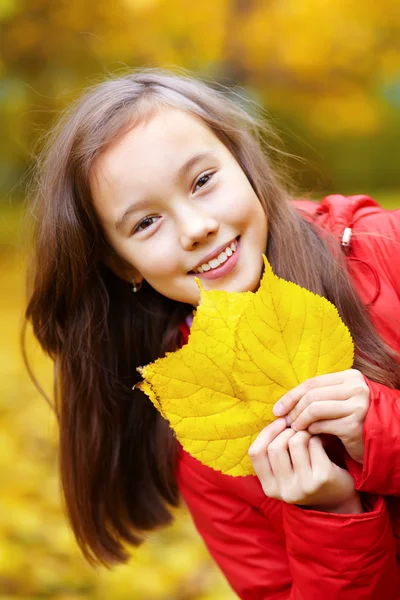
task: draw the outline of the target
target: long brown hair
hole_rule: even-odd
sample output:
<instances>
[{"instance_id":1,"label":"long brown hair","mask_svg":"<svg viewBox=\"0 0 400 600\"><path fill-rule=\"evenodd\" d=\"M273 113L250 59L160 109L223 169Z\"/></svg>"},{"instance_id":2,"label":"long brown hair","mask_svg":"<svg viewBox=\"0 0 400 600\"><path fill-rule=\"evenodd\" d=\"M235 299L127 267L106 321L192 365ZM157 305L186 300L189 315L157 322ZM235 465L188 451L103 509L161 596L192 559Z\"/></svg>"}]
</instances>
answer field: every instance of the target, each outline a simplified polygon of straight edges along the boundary
<instances>
[{"instance_id":1,"label":"long brown hair","mask_svg":"<svg viewBox=\"0 0 400 600\"><path fill-rule=\"evenodd\" d=\"M400 370L393 353L378 336L352 286L339 250L332 251L332 241L328 241L290 205L288 193L272 167L258 121L219 90L186 76L153 70L146 70L103 82L91 89L62 119L51 134L38 165L38 178L33 199L36 228L34 238L35 250L29 272L29 301L26 314L42 347L55 361L55 406L60 432L60 476L69 519L79 545L89 562L108 564L125 561L128 557L124 544L139 544L145 531L171 522L170 508L178 505L179 497L175 475L177 463L177 445L168 425L142 393L131 389L138 380L136 367L152 361L180 343L179 324L192 308L162 296L145 283L139 294L132 294L131 287L105 266L103 258L110 251L93 208L90 186L90 173L94 160L126 127L141 121L160 106L171 106L200 117L229 149L246 174L267 214L269 233L266 251L275 273L326 297L335 304L353 336L356 350L354 366L372 379L393 387L400 385Z\"/></svg>"}]
</instances>

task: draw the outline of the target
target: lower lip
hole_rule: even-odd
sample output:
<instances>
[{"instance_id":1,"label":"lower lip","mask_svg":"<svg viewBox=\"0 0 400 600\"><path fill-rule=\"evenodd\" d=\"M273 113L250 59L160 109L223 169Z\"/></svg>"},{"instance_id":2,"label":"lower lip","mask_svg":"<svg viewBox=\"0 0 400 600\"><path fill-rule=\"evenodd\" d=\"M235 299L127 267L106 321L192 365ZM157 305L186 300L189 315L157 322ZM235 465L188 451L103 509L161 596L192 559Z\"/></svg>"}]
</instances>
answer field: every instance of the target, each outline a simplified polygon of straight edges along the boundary
<instances>
[{"instance_id":1,"label":"lower lip","mask_svg":"<svg viewBox=\"0 0 400 600\"><path fill-rule=\"evenodd\" d=\"M206 279L210 280L217 279L221 278L229 274L235 267L238 261L239 255L240 243L240 239L237 243L236 249L233 253L223 264L216 268L206 272L200 273L195 273L194 275L202 279Z\"/></svg>"}]
</instances>

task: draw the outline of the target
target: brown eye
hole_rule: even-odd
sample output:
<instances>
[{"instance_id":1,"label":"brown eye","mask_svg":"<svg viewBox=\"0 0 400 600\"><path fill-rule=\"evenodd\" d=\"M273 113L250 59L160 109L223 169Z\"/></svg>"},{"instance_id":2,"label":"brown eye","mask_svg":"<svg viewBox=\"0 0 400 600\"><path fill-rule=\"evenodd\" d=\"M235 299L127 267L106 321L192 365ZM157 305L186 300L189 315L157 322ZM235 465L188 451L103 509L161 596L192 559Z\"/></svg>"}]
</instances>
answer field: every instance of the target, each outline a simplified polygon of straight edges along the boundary
<instances>
[{"instance_id":1,"label":"brown eye","mask_svg":"<svg viewBox=\"0 0 400 600\"><path fill-rule=\"evenodd\" d=\"M138 231L142 231L148 228L149 227L156 221L157 217L147 217L138 223L134 229L134 233Z\"/></svg>"},{"instance_id":2,"label":"brown eye","mask_svg":"<svg viewBox=\"0 0 400 600\"><path fill-rule=\"evenodd\" d=\"M202 175L196 182L194 187L195 191L199 186L199 188L203 187L209 182L212 177L212 174L204 174L206 175Z\"/></svg>"}]
</instances>

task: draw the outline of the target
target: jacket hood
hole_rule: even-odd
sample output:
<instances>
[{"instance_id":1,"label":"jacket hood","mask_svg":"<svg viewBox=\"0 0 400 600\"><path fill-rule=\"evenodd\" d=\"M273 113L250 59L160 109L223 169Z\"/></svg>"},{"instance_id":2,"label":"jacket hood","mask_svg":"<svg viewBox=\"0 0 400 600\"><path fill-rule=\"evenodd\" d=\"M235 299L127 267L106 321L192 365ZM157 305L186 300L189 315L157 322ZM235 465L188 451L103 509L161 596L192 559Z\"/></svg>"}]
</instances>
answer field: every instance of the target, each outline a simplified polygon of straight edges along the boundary
<instances>
[{"instance_id":1,"label":"jacket hood","mask_svg":"<svg viewBox=\"0 0 400 600\"><path fill-rule=\"evenodd\" d=\"M345 228L352 229L360 219L368 215L381 212L382 209L377 202L368 196L364 195L344 196L336 194L326 196L319 204L308 200L300 200L293 202L297 209L303 212L314 220L318 220L318 224L331 233L341 242Z\"/></svg>"}]
</instances>

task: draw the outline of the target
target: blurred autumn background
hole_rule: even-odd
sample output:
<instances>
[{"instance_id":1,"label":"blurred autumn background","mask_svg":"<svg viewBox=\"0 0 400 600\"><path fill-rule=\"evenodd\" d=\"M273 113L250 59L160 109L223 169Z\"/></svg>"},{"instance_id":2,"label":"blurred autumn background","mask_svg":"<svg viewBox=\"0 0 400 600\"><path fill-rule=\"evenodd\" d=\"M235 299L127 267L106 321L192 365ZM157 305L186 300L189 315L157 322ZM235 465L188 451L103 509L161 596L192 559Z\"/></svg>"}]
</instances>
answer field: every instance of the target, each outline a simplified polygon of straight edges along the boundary
<instances>
[{"instance_id":1,"label":"blurred autumn background","mask_svg":"<svg viewBox=\"0 0 400 600\"><path fill-rule=\"evenodd\" d=\"M400 135L400 1L394 0L203 0L195 3L184 0L87 0L0 0L0 118L1 126L0 153L0 316L2 376L0 380L0 598L69 600L93 599L186 600L227 600L235 597L209 558L185 511L179 513L174 527L150 536L147 544L135 552L130 564L111 571L101 568L93 571L82 559L64 518L57 477L57 434L53 415L26 375L18 346L24 299L23 274L28 240L21 224L29 172L41 139L61 110L89 84L130 67L149 66L184 67L204 77L213 78L266 108L288 151L307 160L290 160L292 174L302 190L317 197L327 193L370 193L388 207L400 207L399 139ZM29 350L36 375L51 395L51 367L30 338Z\"/></svg>"}]
</instances>

